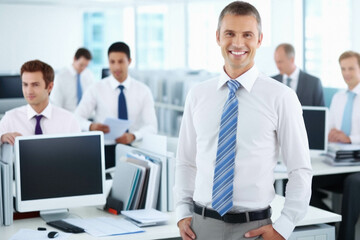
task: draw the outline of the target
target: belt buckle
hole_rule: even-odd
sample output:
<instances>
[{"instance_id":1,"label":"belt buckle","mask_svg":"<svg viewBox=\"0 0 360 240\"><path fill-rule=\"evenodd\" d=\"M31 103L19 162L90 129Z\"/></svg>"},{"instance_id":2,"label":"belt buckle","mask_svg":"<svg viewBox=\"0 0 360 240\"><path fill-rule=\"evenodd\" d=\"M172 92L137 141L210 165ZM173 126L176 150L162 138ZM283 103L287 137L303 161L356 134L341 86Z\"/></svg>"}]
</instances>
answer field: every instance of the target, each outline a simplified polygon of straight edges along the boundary
<instances>
[{"instance_id":1,"label":"belt buckle","mask_svg":"<svg viewBox=\"0 0 360 240\"><path fill-rule=\"evenodd\" d=\"M244 212L246 218L246 222L250 222L250 217L249 212Z\"/></svg>"}]
</instances>

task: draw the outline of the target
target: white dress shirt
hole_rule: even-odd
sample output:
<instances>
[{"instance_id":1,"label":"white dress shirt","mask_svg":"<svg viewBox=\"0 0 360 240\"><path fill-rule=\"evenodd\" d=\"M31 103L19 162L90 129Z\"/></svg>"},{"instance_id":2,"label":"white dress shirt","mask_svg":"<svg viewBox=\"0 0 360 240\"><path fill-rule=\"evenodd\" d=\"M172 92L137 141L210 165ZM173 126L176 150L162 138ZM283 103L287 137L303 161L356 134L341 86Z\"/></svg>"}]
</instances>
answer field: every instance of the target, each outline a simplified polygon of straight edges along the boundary
<instances>
[{"instance_id":1,"label":"white dress shirt","mask_svg":"<svg viewBox=\"0 0 360 240\"><path fill-rule=\"evenodd\" d=\"M347 90L341 90L334 95L331 102L330 109L330 117L329 130L335 128L341 130L344 109L347 101L348 96L347 94ZM360 144L360 87L360 83L351 91L356 93L353 104L352 120L351 129L350 135L351 143L356 144Z\"/></svg>"},{"instance_id":2,"label":"white dress shirt","mask_svg":"<svg viewBox=\"0 0 360 240\"><path fill-rule=\"evenodd\" d=\"M238 100L238 119L233 201L234 207L231 211L259 210L267 207L273 199L275 194L273 185L274 181L274 169L278 159L280 146L281 146L284 162L287 167L289 179L286 190L286 201L280 217L274 224L274 228L287 239L293 230L296 223L304 217L310 200L312 171L311 167L307 137L302 114L302 109L295 92L279 82L259 73L255 66L236 79L242 86L236 93ZM226 82L230 79L223 71L221 76L201 83L190 90L185 105L184 113L180 130L176 168L175 192L177 220L192 216L192 200L211 209L214 170L221 115L229 92Z\"/></svg>"},{"instance_id":3,"label":"white dress shirt","mask_svg":"<svg viewBox=\"0 0 360 240\"><path fill-rule=\"evenodd\" d=\"M285 73L283 76L283 78L282 82L286 85L287 85L287 78L291 78L290 86L288 86L296 92L299 79L299 76L300 70L297 66L293 73L289 76L288 77Z\"/></svg>"},{"instance_id":4,"label":"white dress shirt","mask_svg":"<svg viewBox=\"0 0 360 240\"><path fill-rule=\"evenodd\" d=\"M70 112L61 108L54 106L49 103L47 107L40 114L43 115L40 121L40 124L43 134L77 133L81 131L79 124L76 119L74 115ZM17 132L25 136L35 135L35 131L36 121L35 116L39 114L35 112L30 105L26 105L11 110L5 113L4 117L0 120L0 137L4 134L12 132Z\"/></svg>"},{"instance_id":5,"label":"white dress shirt","mask_svg":"<svg viewBox=\"0 0 360 240\"><path fill-rule=\"evenodd\" d=\"M77 89L77 73L72 65L65 68L60 71L56 74L54 83L54 87L51 93L50 98L51 102L55 105L63 108L69 111L74 112L78 104ZM94 76L90 70L86 68L85 70L81 72L80 77L80 82L82 90L82 95L84 94L88 87L94 83Z\"/></svg>"},{"instance_id":6,"label":"white dress shirt","mask_svg":"<svg viewBox=\"0 0 360 240\"><path fill-rule=\"evenodd\" d=\"M79 119L83 130L88 131L92 122L88 120L94 112L94 122L103 123L106 118L118 118L118 99L120 91L118 87L121 84L111 75L107 77L91 86L83 96L75 112ZM140 140L144 134L157 134L157 120L154 105L154 101L150 89L144 84L128 76L128 78L122 83L126 100L128 116L128 119L131 123L129 131L135 135L136 140Z\"/></svg>"}]
</instances>

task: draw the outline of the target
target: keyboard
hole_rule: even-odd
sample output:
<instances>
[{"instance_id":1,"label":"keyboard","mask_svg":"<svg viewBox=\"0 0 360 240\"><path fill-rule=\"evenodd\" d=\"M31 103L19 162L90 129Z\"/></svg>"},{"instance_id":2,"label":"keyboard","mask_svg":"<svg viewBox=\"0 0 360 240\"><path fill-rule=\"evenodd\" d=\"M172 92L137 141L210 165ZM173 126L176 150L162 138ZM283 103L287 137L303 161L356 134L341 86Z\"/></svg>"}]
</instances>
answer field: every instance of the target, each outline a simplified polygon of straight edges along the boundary
<instances>
[{"instance_id":1,"label":"keyboard","mask_svg":"<svg viewBox=\"0 0 360 240\"><path fill-rule=\"evenodd\" d=\"M66 222L62 220L57 220L55 221L47 222L47 224L62 231L70 233L81 233L85 232L84 229L71 224Z\"/></svg>"}]
</instances>

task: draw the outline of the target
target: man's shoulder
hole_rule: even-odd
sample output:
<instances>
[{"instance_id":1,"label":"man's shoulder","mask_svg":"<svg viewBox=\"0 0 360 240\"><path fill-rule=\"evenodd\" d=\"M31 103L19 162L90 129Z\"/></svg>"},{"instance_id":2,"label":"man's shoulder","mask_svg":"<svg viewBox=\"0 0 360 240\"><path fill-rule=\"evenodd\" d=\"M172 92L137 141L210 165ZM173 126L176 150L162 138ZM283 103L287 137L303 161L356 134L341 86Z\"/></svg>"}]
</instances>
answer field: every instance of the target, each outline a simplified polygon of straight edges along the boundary
<instances>
[{"instance_id":1,"label":"man's shoulder","mask_svg":"<svg viewBox=\"0 0 360 240\"><path fill-rule=\"evenodd\" d=\"M53 111L56 116L60 116L68 118L74 118L74 114L71 112L63 108L53 105L52 106Z\"/></svg>"},{"instance_id":2,"label":"man's shoulder","mask_svg":"<svg viewBox=\"0 0 360 240\"><path fill-rule=\"evenodd\" d=\"M27 111L27 105L22 105L24 106L20 106L7 111L6 114L9 116L15 115L21 113L26 113Z\"/></svg>"},{"instance_id":3,"label":"man's shoulder","mask_svg":"<svg viewBox=\"0 0 360 240\"><path fill-rule=\"evenodd\" d=\"M304 71L300 70L299 77L299 81L305 80L316 81L316 82L321 80L319 78Z\"/></svg>"},{"instance_id":4,"label":"man's shoulder","mask_svg":"<svg viewBox=\"0 0 360 240\"><path fill-rule=\"evenodd\" d=\"M64 67L62 68L58 71L55 73L55 75L57 78L66 76L70 74L71 74L71 72L69 68L70 67Z\"/></svg>"},{"instance_id":5,"label":"man's shoulder","mask_svg":"<svg viewBox=\"0 0 360 240\"><path fill-rule=\"evenodd\" d=\"M276 80L281 81L282 79L282 75L280 74L279 74L269 77L272 78Z\"/></svg>"}]
</instances>

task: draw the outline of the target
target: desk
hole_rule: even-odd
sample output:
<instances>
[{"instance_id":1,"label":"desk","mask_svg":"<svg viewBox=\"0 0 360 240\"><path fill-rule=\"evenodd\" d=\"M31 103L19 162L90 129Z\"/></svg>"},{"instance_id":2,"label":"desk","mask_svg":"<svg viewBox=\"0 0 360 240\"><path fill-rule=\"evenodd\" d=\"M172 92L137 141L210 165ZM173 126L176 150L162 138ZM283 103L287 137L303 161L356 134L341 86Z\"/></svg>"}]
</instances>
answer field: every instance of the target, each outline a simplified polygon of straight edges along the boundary
<instances>
[{"instance_id":1,"label":"desk","mask_svg":"<svg viewBox=\"0 0 360 240\"><path fill-rule=\"evenodd\" d=\"M360 172L360 165L358 166L332 166L328 164L323 161L324 157L318 156L320 157L313 157L311 158L311 162L313 170L313 176L327 175L338 174L356 172ZM274 175L276 182L275 180L275 185L276 193L280 195L284 195L284 191L282 181L280 181L288 178L288 176L287 172L275 172Z\"/></svg>"},{"instance_id":2,"label":"desk","mask_svg":"<svg viewBox=\"0 0 360 240\"><path fill-rule=\"evenodd\" d=\"M170 219L166 225L143 228L146 232L142 233L105 237L102 237L103 240L136 240L163 239L176 238L180 237L176 222L175 212L168 212ZM37 229L37 227L45 227L49 230L57 230L49 226L40 218L33 218L31 219L15 220L12 226L0 227L0 233L1 239L8 239L20 229L24 228L33 229ZM341 221L341 215L336 214L312 207L310 207L304 219L297 224L297 226L306 226L325 223ZM93 207L84 207L82 208L70 209L70 214L75 217L78 216L83 218L104 217L118 218L122 216L116 216ZM273 211L272 220L274 221L279 217L284 204L285 198L277 195L271 204ZM86 233L82 233L80 234L73 234L68 238L71 240L80 239L98 239Z\"/></svg>"},{"instance_id":3,"label":"desk","mask_svg":"<svg viewBox=\"0 0 360 240\"><path fill-rule=\"evenodd\" d=\"M339 174L344 173L359 172L360 170L360 165L356 166L332 166L324 162L323 161L324 157L318 156L320 157L315 157L311 158L311 163L313 170L313 174L314 176L325 175ZM275 172L275 180L287 179L288 177L286 172Z\"/></svg>"}]
</instances>

